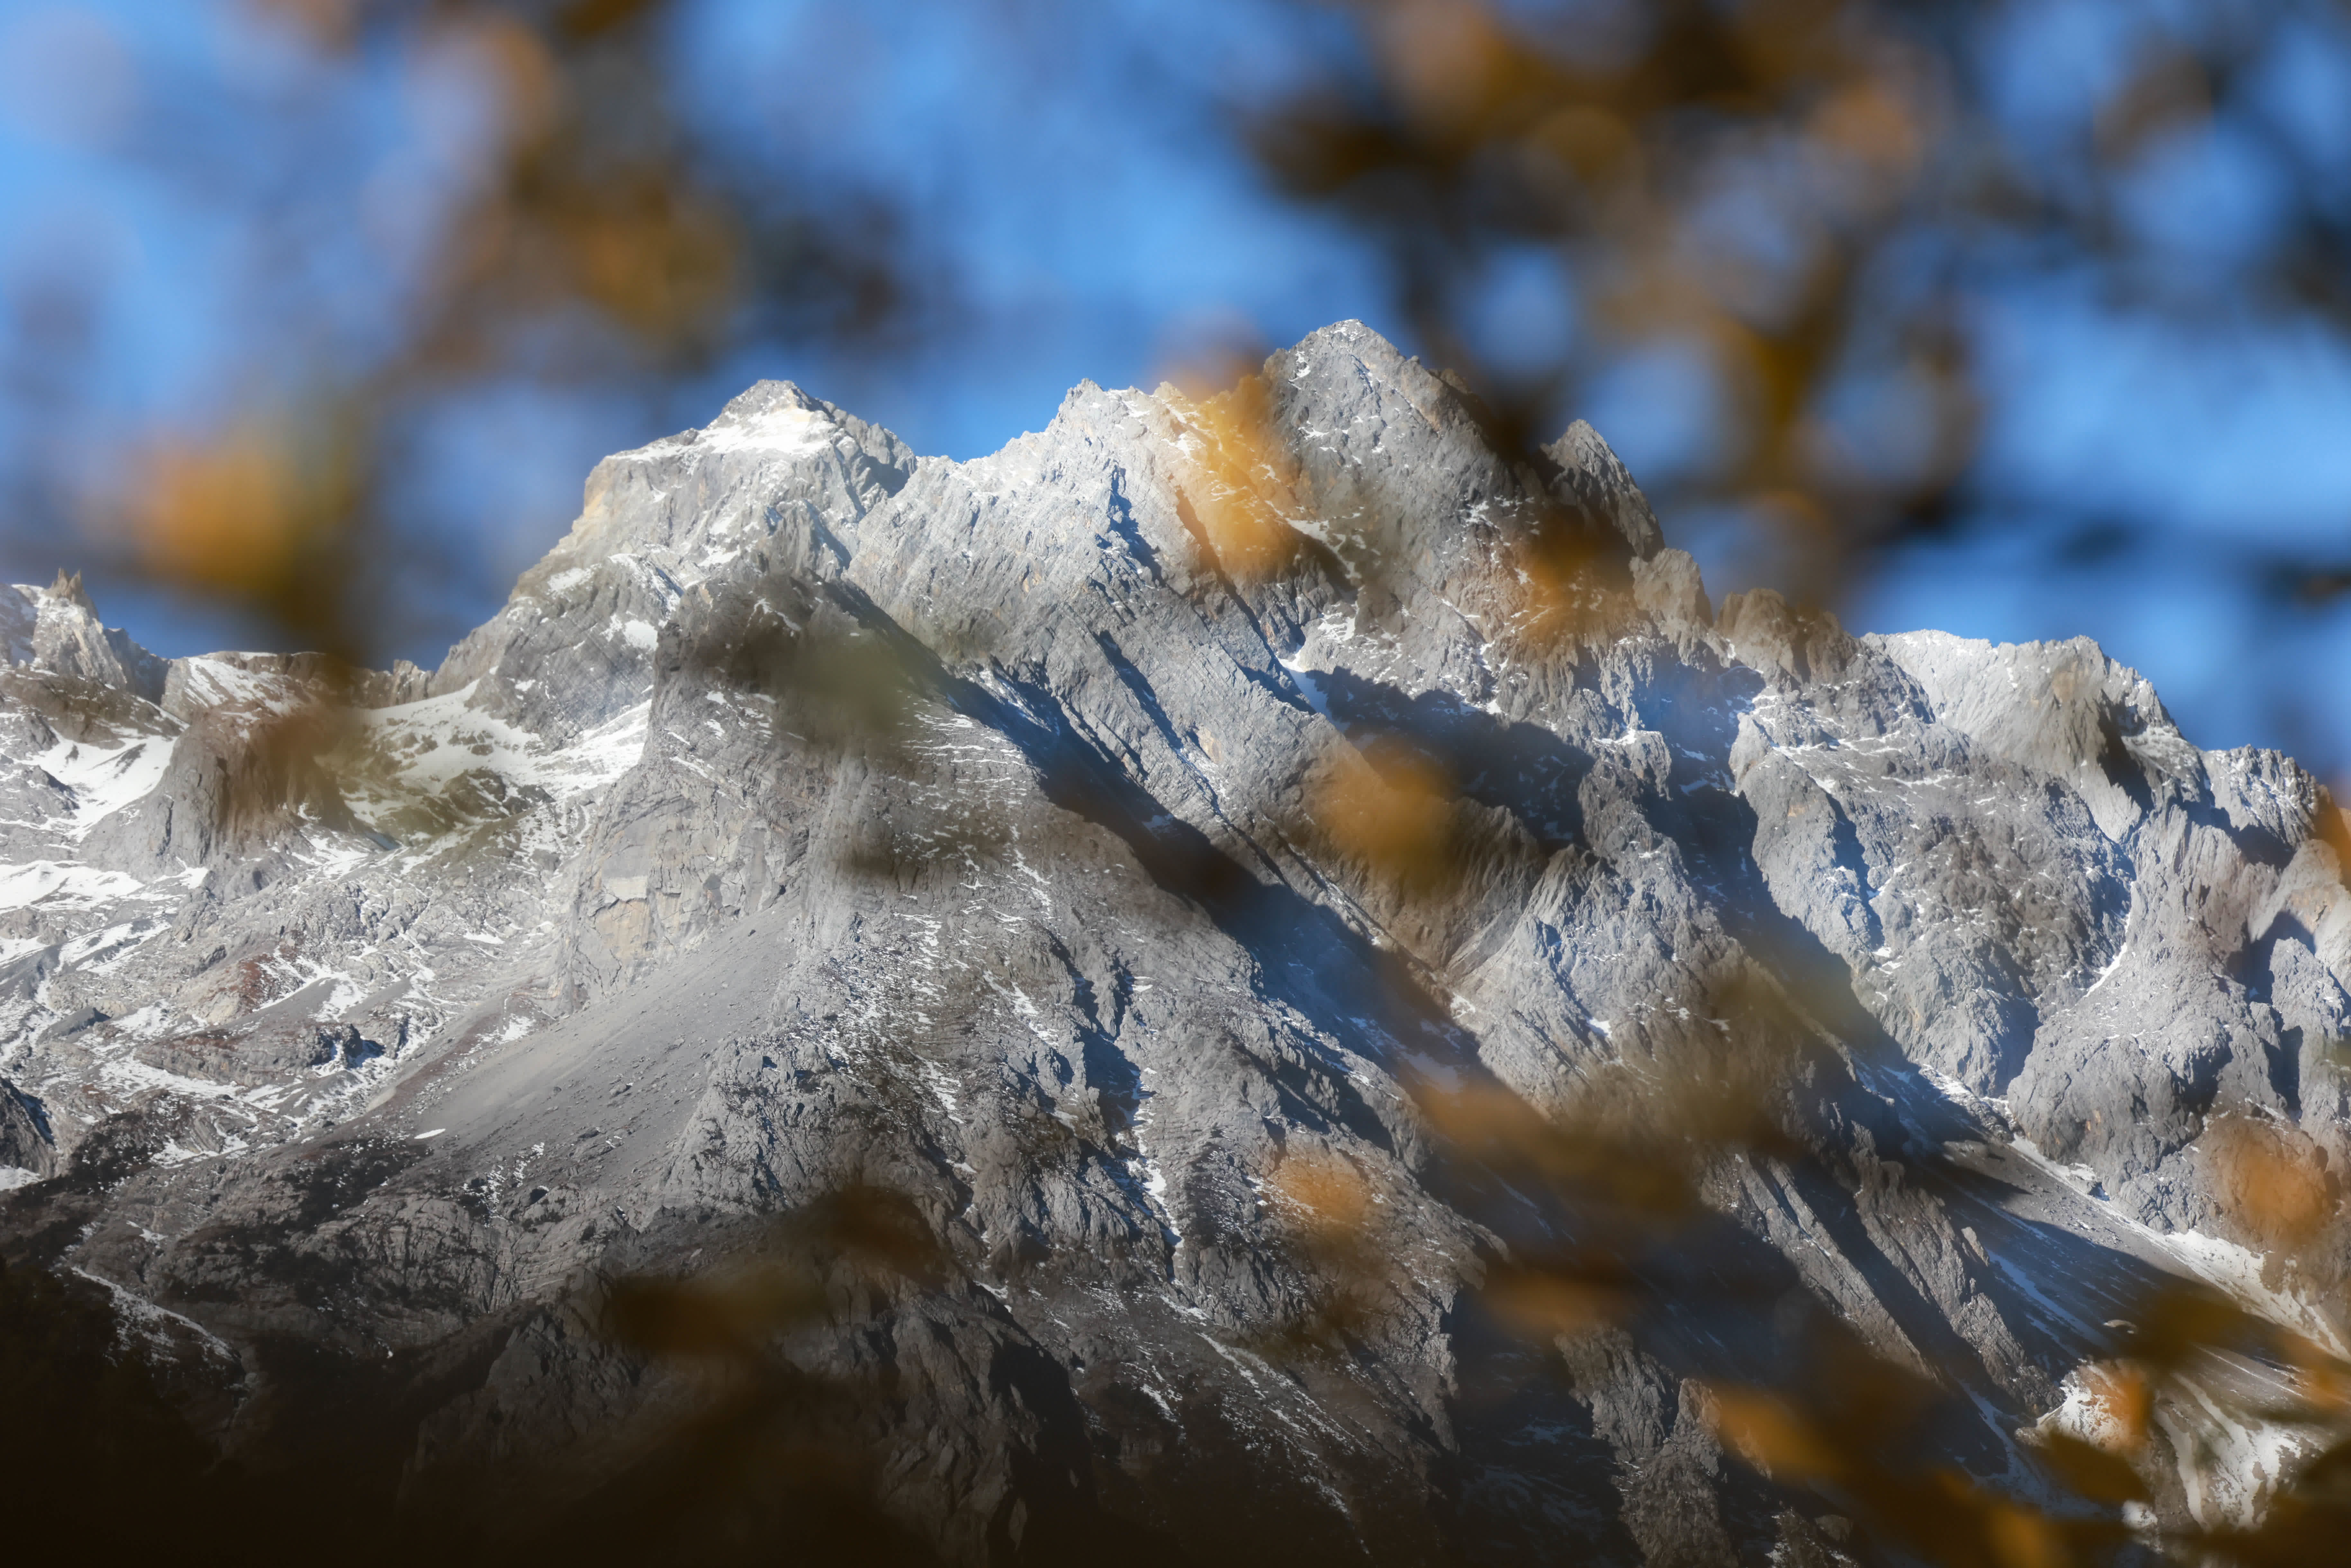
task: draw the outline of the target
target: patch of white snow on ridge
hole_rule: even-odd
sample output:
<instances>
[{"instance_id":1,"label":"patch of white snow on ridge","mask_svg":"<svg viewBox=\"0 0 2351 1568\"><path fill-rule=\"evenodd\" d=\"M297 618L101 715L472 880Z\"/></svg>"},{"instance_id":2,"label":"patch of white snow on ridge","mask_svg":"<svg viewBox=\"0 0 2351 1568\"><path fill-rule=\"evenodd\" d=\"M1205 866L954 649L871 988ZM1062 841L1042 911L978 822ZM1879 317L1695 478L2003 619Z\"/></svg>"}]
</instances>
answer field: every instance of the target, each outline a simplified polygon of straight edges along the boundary
<instances>
[{"instance_id":1,"label":"patch of white snow on ridge","mask_svg":"<svg viewBox=\"0 0 2351 1568\"><path fill-rule=\"evenodd\" d=\"M57 907L93 907L142 892L142 884L126 874L75 864L63 864L49 861L37 861L20 865L0 865L0 911L12 910L55 899Z\"/></svg>"},{"instance_id":2,"label":"patch of white snow on ridge","mask_svg":"<svg viewBox=\"0 0 2351 1568\"><path fill-rule=\"evenodd\" d=\"M169 765L174 743L165 737L149 735L110 750L63 740L35 759L35 763L73 791L76 805L68 834L78 841L100 820L150 794L160 784Z\"/></svg>"},{"instance_id":3,"label":"patch of white snow on ridge","mask_svg":"<svg viewBox=\"0 0 2351 1568\"><path fill-rule=\"evenodd\" d=\"M306 855L298 851L294 857L325 879L339 881L370 856L371 847L345 841L320 845L316 838L306 835L306 844L313 852Z\"/></svg>"},{"instance_id":4,"label":"patch of white snow on ridge","mask_svg":"<svg viewBox=\"0 0 2351 1568\"><path fill-rule=\"evenodd\" d=\"M2204 1281L2248 1312L2307 1336L2335 1355L2351 1358L2351 1348L2323 1311L2291 1289L2273 1289L2262 1282L2262 1256L2239 1244L2193 1229L2165 1231L2138 1220L2100 1193L2096 1173L2086 1166L2063 1166L2043 1152L2031 1138L2018 1135L2010 1146L2095 1206L2101 1217L2172 1262L2180 1273Z\"/></svg>"},{"instance_id":5,"label":"patch of white snow on ridge","mask_svg":"<svg viewBox=\"0 0 2351 1568\"><path fill-rule=\"evenodd\" d=\"M2142 1229L2197 1275L2251 1312L2309 1336L2339 1357L2351 1352L2325 1313L2291 1291L2271 1289L2262 1282L2263 1257L2241 1245L2193 1229L2166 1235L2141 1225Z\"/></svg>"},{"instance_id":6,"label":"patch of white snow on ridge","mask_svg":"<svg viewBox=\"0 0 2351 1568\"><path fill-rule=\"evenodd\" d=\"M658 643L658 633L655 628L647 622L632 618L624 623L622 629L622 637L631 646L643 651L651 651Z\"/></svg>"},{"instance_id":7,"label":"patch of white snow on ridge","mask_svg":"<svg viewBox=\"0 0 2351 1568\"><path fill-rule=\"evenodd\" d=\"M716 424L701 434L695 444L700 450L720 452L756 451L778 456L798 456L824 449L830 445L834 428L831 421L819 412L799 408L775 409L734 423Z\"/></svg>"},{"instance_id":8,"label":"patch of white snow on ridge","mask_svg":"<svg viewBox=\"0 0 2351 1568\"><path fill-rule=\"evenodd\" d=\"M273 695L283 697L280 684L214 657L200 655L184 660L182 666L187 701L193 706L204 707L233 704L269 704Z\"/></svg>"},{"instance_id":9,"label":"patch of white snow on ridge","mask_svg":"<svg viewBox=\"0 0 2351 1568\"><path fill-rule=\"evenodd\" d=\"M164 929L161 922L135 921L119 925L69 940L60 948L59 965L68 967L85 967L95 973L109 973L128 956L131 950Z\"/></svg>"},{"instance_id":10,"label":"patch of white snow on ridge","mask_svg":"<svg viewBox=\"0 0 2351 1568\"><path fill-rule=\"evenodd\" d=\"M1327 721L1334 722L1324 685L1329 674L1289 658L1281 658L1277 661L1292 677L1301 695L1313 711Z\"/></svg>"},{"instance_id":11,"label":"patch of white snow on ridge","mask_svg":"<svg viewBox=\"0 0 2351 1568\"><path fill-rule=\"evenodd\" d=\"M559 800L608 784L638 764L643 755L648 732L651 701L638 705L581 736L569 746L536 759L528 780L544 786Z\"/></svg>"},{"instance_id":12,"label":"patch of white snow on ridge","mask_svg":"<svg viewBox=\"0 0 2351 1568\"><path fill-rule=\"evenodd\" d=\"M100 1068L97 1078L99 1084L127 1098L152 1088L186 1099L194 1101L232 1102L239 1098L238 1089L233 1084L174 1073L128 1055L109 1060Z\"/></svg>"},{"instance_id":13,"label":"patch of white snow on ridge","mask_svg":"<svg viewBox=\"0 0 2351 1568\"><path fill-rule=\"evenodd\" d=\"M365 716L379 747L395 758L404 785L439 789L465 773L486 767L517 783L540 785L559 800L607 784L641 760L651 703L640 703L559 748L549 748L540 736L467 706L476 685L434 697L374 710Z\"/></svg>"}]
</instances>

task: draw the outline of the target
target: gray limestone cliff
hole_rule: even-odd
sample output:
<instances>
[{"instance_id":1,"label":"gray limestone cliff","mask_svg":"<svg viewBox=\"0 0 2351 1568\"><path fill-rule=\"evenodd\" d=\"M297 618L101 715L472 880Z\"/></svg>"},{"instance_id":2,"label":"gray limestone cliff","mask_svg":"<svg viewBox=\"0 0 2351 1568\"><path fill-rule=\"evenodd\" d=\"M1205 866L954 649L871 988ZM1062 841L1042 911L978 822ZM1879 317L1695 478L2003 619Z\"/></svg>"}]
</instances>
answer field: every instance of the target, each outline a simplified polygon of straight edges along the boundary
<instances>
[{"instance_id":1,"label":"gray limestone cliff","mask_svg":"<svg viewBox=\"0 0 2351 1568\"><path fill-rule=\"evenodd\" d=\"M100 624L78 582L0 591L0 1249L168 1317L224 1451L296 1474L329 1443L387 1505L468 1507L508 1486L565 1500L661 1484L660 1455L703 1452L706 1367L613 1315L614 1281L698 1281L702 1350L748 1341L807 1387L787 1448L859 1456L852 1490L915 1551L958 1562L1055 1560L1105 1539L1144 1560L1683 1563L1871 1560L1833 1502L1725 1452L1714 1391L1801 1375L1808 1345L1855 1345L1951 1393L1939 1452L1982 1484L2036 1493L2032 1433L2084 1406L2080 1376L2153 1280L2187 1277L2336 1346L2340 1245L2286 1245L2214 1156L2244 1126L2334 1172L2351 1153L2351 911L2341 813L2289 758L2190 746L2144 681L2086 642L2000 647L1931 632L1860 637L1763 591L1714 604L1601 436L1581 423L1540 454L1498 455L1474 399L1347 322L1269 360L1252 401L1077 388L1047 429L969 464L932 458L788 384L761 383L710 424L600 464L578 524L442 666L337 683L313 661L233 653L161 662ZM1734 1083L1774 1130L1692 1152L1697 1211L1631 1231L1472 1159L1439 1106L1485 1096L1571 1125L1677 1111L1694 1082ZM2294 1456L2291 1440L2226 1422L2166 1437L2151 1508L2205 1524L2250 1516ZM1524 1333L1493 1285L1563 1248L1613 1258L1640 1310Z\"/></svg>"}]
</instances>

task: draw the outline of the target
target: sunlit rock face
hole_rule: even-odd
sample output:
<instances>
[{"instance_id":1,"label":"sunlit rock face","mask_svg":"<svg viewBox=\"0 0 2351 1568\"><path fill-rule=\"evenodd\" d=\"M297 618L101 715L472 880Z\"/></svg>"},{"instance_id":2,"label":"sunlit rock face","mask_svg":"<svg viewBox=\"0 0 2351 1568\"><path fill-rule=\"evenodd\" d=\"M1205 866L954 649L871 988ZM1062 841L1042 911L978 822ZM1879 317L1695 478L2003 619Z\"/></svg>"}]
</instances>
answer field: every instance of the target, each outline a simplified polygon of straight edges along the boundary
<instances>
[{"instance_id":1,"label":"sunlit rock face","mask_svg":"<svg viewBox=\"0 0 2351 1568\"><path fill-rule=\"evenodd\" d=\"M2342 1168L2351 926L2333 803L2283 756L2189 746L2145 682L2085 643L1996 647L1929 632L1862 639L1762 593L1713 604L1600 436L1580 424L1541 454L1498 455L1473 399L1356 323L1318 332L1221 402L1080 386L1046 430L970 464L932 458L788 384L753 388L711 424L599 465L579 524L440 670L350 677L279 655L156 660L100 624L77 582L0 592L0 1164L9 1256L89 1275L166 1312L216 1398L216 1440L262 1469L317 1463L289 1435L363 1385L385 1463L339 1483L413 1510L485 1508L484 1496L666 1502L655 1454L694 1437L712 1362L794 1368L791 1457L821 1446L874 1519L951 1561L1050 1557L1087 1540L1144 1542L1154 1561L1252 1561L1292 1542L1328 1560L1691 1563L1865 1555L1831 1504L1725 1453L1711 1391L1795 1376L1818 1334L1929 1374L1956 1396L1939 1451L1985 1484L2032 1490L2035 1423L2087 1420L2078 1376L2151 1279L2195 1273L2331 1343L2334 1272L2264 1231L2271 1215L2216 1175L2212 1130L2231 1118ZM1648 1116L1698 1204L1636 1226L1507 1173L1444 1106L1498 1096L1574 1127ZM2254 1510L2293 1448L2234 1427L2212 1444L2182 1430L2153 1460L2155 1514L2211 1524ZM610 1307L613 1279L703 1280L701 1360ZM1588 1312L1512 1312L1492 1281L1568 1254ZM1720 1082L1740 1083L1773 1135L1674 1118Z\"/></svg>"}]
</instances>

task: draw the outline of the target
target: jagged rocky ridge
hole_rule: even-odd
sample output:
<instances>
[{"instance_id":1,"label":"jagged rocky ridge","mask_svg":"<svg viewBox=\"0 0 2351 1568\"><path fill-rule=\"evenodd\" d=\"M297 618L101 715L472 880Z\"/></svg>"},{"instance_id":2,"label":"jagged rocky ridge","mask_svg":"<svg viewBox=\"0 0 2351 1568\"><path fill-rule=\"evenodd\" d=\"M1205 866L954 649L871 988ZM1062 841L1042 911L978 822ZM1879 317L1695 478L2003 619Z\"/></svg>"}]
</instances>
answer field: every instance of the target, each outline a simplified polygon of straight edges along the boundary
<instances>
[{"instance_id":1,"label":"jagged rocky ridge","mask_svg":"<svg viewBox=\"0 0 2351 1568\"><path fill-rule=\"evenodd\" d=\"M776 1330L792 1367L866 1392L819 1423L883 1520L948 1560L1042 1558L1103 1538L1153 1561L1290 1560L1689 1563L1872 1557L1823 1501L1726 1457L1707 1416L1709 1385L1778 1378L1816 1318L1956 1391L1942 1449L1974 1477L2036 1496L2035 1426L2098 1422L2078 1375L2151 1279L2188 1275L2336 1345L2335 1248L2284 1249L2215 1172L2210 1130L2229 1116L2341 1169L2351 923L2335 806L2283 756L2189 746L2144 681L2086 642L1998 647L1932 632L1856 638L1764 592L1711 602L1604 442L1581 423L1532 463L1496 455L1473 398L1351 322L1269 361L1262 442L1175 393L1075 390L1047 430L971 464L932 458L786 383L756 386L711 424L600 464L573 530L441 667L343 679L309 658L231 654L160 661L101 625L77 582L1 592L0 1163L7 1256L103 1283L227 1453L295 1475L328 1439L367 1494L413 1510L475 1507L492 1484L561 1501L635 1478L697 1409L697 1374L615 1337L598 1305L621 1276L731 1278L841 1194L883 1194L923 1241L893 1272L819 1260L828 1310ZM1497 1323L1479 1284L1575 1219L1451 1168L1419 1097L1483 1084L1550 1113L1673 1096L1675 1073L1750 1049L1723 997L1773 996L1803 1067L1768 1090L1802 1149L1726 1149L1703 1161L1704 1244L1643 1260L1674 1310L1533 1339ZM2248 1517L2295 1452L2279 1431L2175 1412L2149 1465L2165 1519ZM1440 776L1444 864L1425 873L1330 827L1338 807ZM1313 1244L1334 1171L1377 1267Z\"/></svg>"}]
</instances>

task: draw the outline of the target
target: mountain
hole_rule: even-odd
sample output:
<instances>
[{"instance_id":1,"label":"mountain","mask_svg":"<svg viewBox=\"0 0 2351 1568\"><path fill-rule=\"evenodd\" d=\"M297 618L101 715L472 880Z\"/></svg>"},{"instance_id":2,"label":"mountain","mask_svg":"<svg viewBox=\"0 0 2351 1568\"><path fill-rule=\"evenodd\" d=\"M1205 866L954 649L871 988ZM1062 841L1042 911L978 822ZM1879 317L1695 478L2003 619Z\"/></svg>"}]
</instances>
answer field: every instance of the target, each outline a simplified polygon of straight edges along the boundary
<instances>
[{"instance_id":1,"label":"mountain","mask_svg":"<svg viewBox=\"0 0 2351 1568\"><path fill-rule=\"evenodd\" d=\"M80 1300L261 1517L322 1521L345 1555L404 1540L735 1562L773 1539L866 1560L1707 1563L1926 1560L2021 1563L2077 1526L2112 1545L2251 1522L2320 1439L2266 1410L2301 1390L2295 1354L2340 1356L2351 925L2343 816L2312 777L2273 751L2198 751L2141 679L2086 642L1998 646L1929 632L1862 638L1762 591L1714 603L1596 432L1513 455L1463 386L1342 322L1215 398L1078 387L1046 430L968 464L931 457L787 383L760 383L700 429L600 463L573 529L436 671L344 672L314 656L153 657L100 622L78 581L1 591L0 1258ZM2238 1338L2164 1351L2186 1301Z\"/></svg>"}]
</instances>

